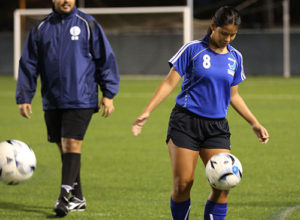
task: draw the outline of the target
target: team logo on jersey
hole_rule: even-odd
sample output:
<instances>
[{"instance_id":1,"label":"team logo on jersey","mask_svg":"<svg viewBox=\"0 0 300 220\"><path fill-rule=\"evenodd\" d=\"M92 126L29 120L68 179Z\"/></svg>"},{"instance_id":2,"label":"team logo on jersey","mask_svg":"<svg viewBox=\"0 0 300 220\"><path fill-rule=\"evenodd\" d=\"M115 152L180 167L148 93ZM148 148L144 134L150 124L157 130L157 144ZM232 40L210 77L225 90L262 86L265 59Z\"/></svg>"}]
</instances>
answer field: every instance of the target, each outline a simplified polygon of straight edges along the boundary
<instances>
[{"instance_id":1,"label":"team logo on jersey","mask_svg":"<svg viewBox=\"0 0 300 220\"><path fill-rule=\"evenodd\" d=\"M77 26L73 26L72 28L71 26L70 32L71 36L71 40L78 40L79 38L80 32L81 34L81 29Z\"/></svg>"},{"instance_id":2,"label":"team logo on jersey","mask_svg":"<svg viewBox=\"0 0 300 220\"><path fill-rule=\"evenodd\" d=\"M236 67L236 61L233 59L229 57L228 60L232 62L233 63L228 63L228 66L227 73L233 76L234 76Z\"/></svg>"}]
</instances>

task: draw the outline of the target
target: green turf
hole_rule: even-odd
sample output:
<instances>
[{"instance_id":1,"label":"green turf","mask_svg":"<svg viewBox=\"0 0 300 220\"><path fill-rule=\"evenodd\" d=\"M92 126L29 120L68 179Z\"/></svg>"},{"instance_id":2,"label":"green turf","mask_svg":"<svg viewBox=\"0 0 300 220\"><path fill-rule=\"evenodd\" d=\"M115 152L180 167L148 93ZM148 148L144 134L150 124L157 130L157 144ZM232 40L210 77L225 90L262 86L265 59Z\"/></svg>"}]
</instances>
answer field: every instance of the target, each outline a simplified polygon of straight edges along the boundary
<instances>
[{"instance_id":1,"label":"green turf","mask_svg":"<svg viewBox=\"0 0 300 220\"><path fill-rule=\"evenodd\" d=\"M82 173L83 191L88 203L87 212L79 213L71 213L65 218L70 219L139 219L170 219L169 201L172 181L171 176L171 168L167 149L165 145L165 138L169 114L174 104L174 98L179 88L163 103L154 111L140 136L134 137L131 133L131 126L134 120L143 109L161 80L160 78L144 80L140 77L136 78L121 77L120 93L115 99L115 113L109 118L105 119L99 114L94 115L86 135L83 147L82 164ZM243 165L244 173L243 180L230 194L230 200L227 219L234 220L267 219L274 220L279 219L283 212L293 207L299 207L288 215L286 219L299 219L300 189L299 161L300 153L299 137L300 133L300 78L293 78L289 79L277 78L248 77L240 86L240 92L251 109L268 130L271 137L270 143L266 145L261 145L252 132L249 125L230 108L228 118L232 134L232 153L240 159ZM20 117L15 100L15 82L12 77L0 77L0 98L1 102L0 127L0 140L13 139L19 139L29 144L35 152L37 157L37 169L32 179L17 186L7 186L0 183L0 219L42 219L54 217L52 209L58 196L60 184L60 157L55 146L47 142L40 95L39 90L32 104L33 110L32 118L28 120ZM203 209L210 189L204 175L204 167L199 160L196 177L191 195L192 205L190 220L203 219Z\"/></svg>"}]
</instances>

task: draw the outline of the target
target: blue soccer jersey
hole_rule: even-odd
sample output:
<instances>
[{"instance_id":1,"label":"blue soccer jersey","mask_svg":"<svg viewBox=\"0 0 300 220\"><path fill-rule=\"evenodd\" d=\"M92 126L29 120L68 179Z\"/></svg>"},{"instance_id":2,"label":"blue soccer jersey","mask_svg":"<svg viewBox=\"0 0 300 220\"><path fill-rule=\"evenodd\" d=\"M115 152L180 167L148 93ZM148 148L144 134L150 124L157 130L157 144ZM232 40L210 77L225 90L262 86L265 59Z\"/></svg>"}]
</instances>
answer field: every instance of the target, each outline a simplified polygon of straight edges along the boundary
<instances>
[{"instance_id":1,"label":"blue soccer jersey","mask_svg":"<svg viewBox=\"0 0 300 220\"><path fill-rule=\"evenodd\" d=\"M201 116L209 118L222 118L226 117L231 95L231 87L238 84L245 79L242 57L241 53L228 44L228 53L224 54L219 54L213 51L209 47L209 36L207 36L201 41L197 40L186 44L169 60L169 64L174 67L179 74L185 78L182 84L182 89L176 99L176 103L194 113Z\"/></svg>"}]
</instances>

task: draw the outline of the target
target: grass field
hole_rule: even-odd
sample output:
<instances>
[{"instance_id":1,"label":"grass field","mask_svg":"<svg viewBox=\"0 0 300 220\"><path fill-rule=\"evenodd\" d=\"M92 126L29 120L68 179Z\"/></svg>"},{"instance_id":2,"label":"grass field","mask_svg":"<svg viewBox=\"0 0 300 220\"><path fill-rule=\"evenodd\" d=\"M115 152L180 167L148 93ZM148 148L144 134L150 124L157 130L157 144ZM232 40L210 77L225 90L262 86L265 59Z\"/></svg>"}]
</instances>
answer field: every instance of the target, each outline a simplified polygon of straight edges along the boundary
<instances>
[{"instance_id":1,"label":"grass field","mask_svg":"<svg viewBox=\"0 0 300 220\"><path fill-rule=\"evenodd\" d=\"M169 114L174 104L175 92L154 111L140 136L134 137L131 133L131 125L143 108L162 79L158 77L145 80L138 78L121 77L121 83L119 95L115 99L116 112L109 118L105 119L99 114L94 115L86 135L83 148L82 163L82 173L83 191L88 203L87 212L79 213L70 213L65 219L118 219L132 220L171 219L169 205L171 186L171 168L167 149L165 143L165 138ZM269 131L271 138L269 144L263 146L258 142L249 125L230 108L228 118L232 135L232 153L240 159L243 165L244 173L242 182L231 191L227 220L259 220L263 219L276 220L293 220L300 219L300 140L300 78L293 78L289 79L277 78L248 77L240 86L240 92L250 108ZM39 90L32 104L33 108L32 118L28 120L20 117L15 100L15 82L12 77L0 77L0 98L1 102L0 119L0 140L13 139L22 140L32 147L37 157L37 168L33 177L28 181L16 186L8 186L0 183L0 219L38 219L55 218L52 209L57 198L60 186L60 174L61 164L59 155L55 145L47 143ZM203 209L210 189L204 174L204 167L199 160L196 177L191 196L192 206L190 220L203 219Z\"/></svg>"}]
</instances>

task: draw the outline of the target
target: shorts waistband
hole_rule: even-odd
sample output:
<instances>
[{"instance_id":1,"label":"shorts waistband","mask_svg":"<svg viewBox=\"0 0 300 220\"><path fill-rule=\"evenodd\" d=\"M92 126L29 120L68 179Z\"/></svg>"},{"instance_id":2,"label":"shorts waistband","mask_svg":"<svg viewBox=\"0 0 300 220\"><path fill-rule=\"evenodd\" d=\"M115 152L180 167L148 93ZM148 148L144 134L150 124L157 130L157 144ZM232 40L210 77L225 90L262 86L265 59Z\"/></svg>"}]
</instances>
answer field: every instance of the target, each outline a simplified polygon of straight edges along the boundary
<instances>
[{"instance_id":1,"label":"shorts waistband","mask_svg":"<svg viewBox=\"0 0 300 220\"><path fill-rule=\"evenodd\" d=\"M202 116L199 115L190 111L186 108L183 107L177 103L176 102L174 109L179 109L179 110L188 114L202 119L214 121L221 121L225 119L227 118L210 118Z\"/></svg>"}]
</instances>

